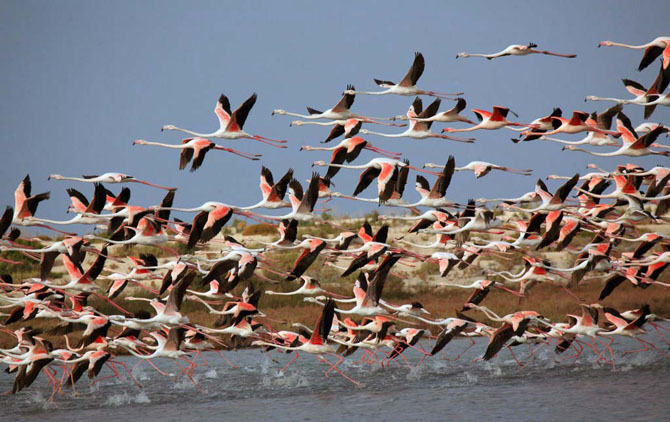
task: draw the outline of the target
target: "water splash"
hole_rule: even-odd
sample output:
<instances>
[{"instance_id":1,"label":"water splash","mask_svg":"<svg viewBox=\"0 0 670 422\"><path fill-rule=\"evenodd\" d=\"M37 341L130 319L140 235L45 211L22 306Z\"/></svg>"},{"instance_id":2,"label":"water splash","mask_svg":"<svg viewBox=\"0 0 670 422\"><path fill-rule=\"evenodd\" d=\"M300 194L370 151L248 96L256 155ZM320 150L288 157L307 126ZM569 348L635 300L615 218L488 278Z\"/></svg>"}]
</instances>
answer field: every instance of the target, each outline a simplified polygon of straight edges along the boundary
<instances>
[{"instance_id":1,"label":"water splash","mask_svg":"<svg viewBox=\"0 0 670 422\"><path fill-rule=\"evenodd\" d=\"M151 403L151 401L144 391L139 391L141 392L130 394L125 392L109 396L103 405L116 407L129 404L146 404Z\"/></svg>"},{"instance_id":2,"label":"water splash","mask_svg":"<svg viewBox=\"0 0 670 422\"><path fill-rule=\"evenodd\" d=\"M216 370L217 369L211 369L205 373L204 374L204 378L209 379L214 379L218 378L218 374Z\"/></svg>"}]
</instances>

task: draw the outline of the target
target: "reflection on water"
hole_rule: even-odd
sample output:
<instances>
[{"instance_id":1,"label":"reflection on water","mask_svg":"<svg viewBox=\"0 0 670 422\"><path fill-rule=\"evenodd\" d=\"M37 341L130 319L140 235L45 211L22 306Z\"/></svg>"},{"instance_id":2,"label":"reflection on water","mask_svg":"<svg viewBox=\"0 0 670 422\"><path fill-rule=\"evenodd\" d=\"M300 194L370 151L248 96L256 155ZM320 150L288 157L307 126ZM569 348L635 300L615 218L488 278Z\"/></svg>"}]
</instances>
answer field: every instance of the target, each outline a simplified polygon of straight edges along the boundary
<instances>
[{"instance_id":1,"label":"reflection on water","mask_svg":"<svg viewBox=\"0 0 670 422\"><path fill-rule=\"evenodd\" d=\"M485 349L486 341L481 339L457 361L448 360L469 345L469 341L455 341L446 348L447 355L425 359L420 366L421 353L410 349L405 354L408 362L398 359L387 368L362 362L360 352L344 361L340 367L345 373L364 385L358 388L333 371L328 379L323 376L328 366L305 353L284 373L278 372L294 356L272 353L272 360L258 350L227 352L226 357L239 368L232 368L214 352L206 354L207 365L196 369L194 379L203 391L198 391L190 380L182 374L177 378L161 376L145 362L134 368L133 375L144 387L139 389L128 377L107 379L90 387L85 376L78 384L77 396L70 390L48 403L51 391L44 378L27 390L15 396L1 396L0 420L17 420L14 415L26 420L95 420L99 422L136 418L166 421L199 421L213 417L217 420L350 420L357 419L378 421L402 419L480 421L494 416L502 420L556 421L571 420L666 420L670 409L667 393L670 389L670 361L654 351L623 356L622 351L637 348L637 343L622 338L615 341L616 373L607 365L597 363L594 353L585 351L577 363L556 361L553 353L545 347L537 351L535 360L520 369L507 349L491 362L473 362ZM155 362L164 372L179 373L179 369L170 360L159 360ZM13 376L3 373L0 377L0 387L4 392L11 388ZM528 347L521 346L514 349L521 362L528 359ZM138 360L124 356L121 361L133 368ZM112 372L105 368L100 377L109 376Z\"/></svg>"}]
</instances>

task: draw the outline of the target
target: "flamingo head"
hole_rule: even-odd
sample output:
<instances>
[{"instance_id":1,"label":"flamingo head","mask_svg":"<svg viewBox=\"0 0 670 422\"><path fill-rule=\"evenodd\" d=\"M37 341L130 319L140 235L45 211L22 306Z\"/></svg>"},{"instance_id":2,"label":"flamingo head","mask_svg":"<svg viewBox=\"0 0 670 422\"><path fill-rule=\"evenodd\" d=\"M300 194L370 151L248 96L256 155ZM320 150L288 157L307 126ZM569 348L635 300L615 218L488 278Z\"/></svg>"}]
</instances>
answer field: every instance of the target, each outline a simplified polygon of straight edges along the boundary
<instances>
[{"instance_id":1,"label":"flamingo head","mask_svg":"<svg viewBox=\"0 0 670 422\"><path fill-rule=\"evenodd\" d=\"M611 46L614 44L610 41L603 41L598 44L598 48L602 47L603 46Z\"/></svg>"},{"instance_id":2,"label":"flamingo head","mask_svg":"<svg viewBox=\"0 0 670 422\"><path fill-rule=\"evenodd\" d=\"M142 139L139 139L132 142L134 143L131 145L135 145L137 144L142 145L146 145L147 143L147 141Z\"/></svg>"},{"instance_id":3,"label":"flamingo head","mask_svg":"<svg viewBox=\"0 0 670 422\"><path fill-rule=\"evenodd\" d=\"M305 123L303 121L299 120L294 120L296 121L292 121L289 125L290 127L295 125L296 126L301 126Z\"/></svg>"},{"instance_id":4,"label":"flamingo head","mask_svg":"<svg viewBox=\"0 0 670 422\"><path fill-rule=\"evenodd\" d=\"M170 130L174 130L177 128L173 125L164 125L161 129L161 131Z\"/></svg>"},{"instance_id":5,"label":"flamingo head","mask_svg":"<svg viewBox=\"0 0 670 422\"><path fill-rule=\"evenodd\" d=\"M465 52L461 52L456 55L456 59L461 58L465 58L470 57L470 54Z\"/></svg>"},{"instance_id":6,"label":"flamingo head","mask_svg":"<svg viewBox=\"0 0 670 422\"><path fill-rule=\"evenodd\" d=\"M310 146L306 145L300 147L300 151L304 150L309 151L310 151L314 149Z\"/></svg>"},{"instance_id":7,"label":"flamingo head","mask_svg":"<svg viewBox=\"0 0 670 422\"><path fill-rule=\"evenodd\" d=\"M327 166L328 164L323 161L316 161L312 163L312 167L317 166Z\"/></svg>"},{"instance_id":8,"label":"flamingo head","mask_svg":"<svg viewBox=\"0 0 670 422\"><path fill-rule=\"evenodd\" d=\"M282 109L276 109L272 111L271 115L275 115L276 114L281 115L285 115L286 113L286 111Z\"/></svg>"},{"instance_id":9,"label":"flamingo head","mask_svg":"<svg viewBox=\"0 0 670 422\"><path fill-rule=\"evenodd\" d=\"M48 180L54 179L55 180L62 180L63 178L63 176L59 174L51 174L48 176Z\"/></svg>"}]
</instances>

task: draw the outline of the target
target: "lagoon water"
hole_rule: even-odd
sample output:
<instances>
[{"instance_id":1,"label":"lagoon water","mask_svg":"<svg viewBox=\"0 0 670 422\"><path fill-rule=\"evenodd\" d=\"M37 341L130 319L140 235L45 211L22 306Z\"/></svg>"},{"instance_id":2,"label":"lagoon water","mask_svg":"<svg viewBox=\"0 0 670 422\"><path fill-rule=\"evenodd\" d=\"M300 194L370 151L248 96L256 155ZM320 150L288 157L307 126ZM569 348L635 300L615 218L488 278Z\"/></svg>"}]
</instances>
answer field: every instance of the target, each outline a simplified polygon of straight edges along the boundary
<instances>
[{"instance_id":1,"label":"lagoon water","mask_svg":"<svg viewBox=\"0 0 670 422\"><path fill-rule=\"evenodd\" d=\"M226 357L240 368L233 369L216 353L206 353L207 366L196 368L194 377L204 392L197 391L189 379L181 375L178 380L160 375L145 362L132 371L144 388L138 388L128 377L107 379L90 387L86 375L77 383L78 395L68 391L49 402L51 390L42 375L37 384L15 396L0 396L0 420L15 421L189 421L266 420L314 421L450 421L479 421L490 420L513 421L619 420L666 421L670 419L670 361L655 351L622 356L622 351L638 348L634 341L617 339L614 347L617 370L612 371L610 366L597 363L593 352L586 349L577 363L556 361L553 354L544 346L526 367L520 368L506 349L492 362L472 362L486 348L486 340L480 340L457 361L444 359L456 355L470 344L467 340L456 340L445 349L446 355L426 359L418 366L422 355L413 349L406 352L411 369L400 359L386 368L361 362L361 351L342 362L341 370L364 385L360 389L333 372L328 379L323 376L327 366L305 353L283 373L279 371L292 356L272 352L273 361L257 349L226 352ZM157 365L167 372L177 373L180 369L169 360L157 360ZM1 374L0 387L4 392L11 388L13 375ZM521 346L514 349L521 362L528 358L528 347ZM118 358L132 368L137 362L135 358ZM110 375L111 371L105 369L100 376Z\"/></svg>"}]
</instances>

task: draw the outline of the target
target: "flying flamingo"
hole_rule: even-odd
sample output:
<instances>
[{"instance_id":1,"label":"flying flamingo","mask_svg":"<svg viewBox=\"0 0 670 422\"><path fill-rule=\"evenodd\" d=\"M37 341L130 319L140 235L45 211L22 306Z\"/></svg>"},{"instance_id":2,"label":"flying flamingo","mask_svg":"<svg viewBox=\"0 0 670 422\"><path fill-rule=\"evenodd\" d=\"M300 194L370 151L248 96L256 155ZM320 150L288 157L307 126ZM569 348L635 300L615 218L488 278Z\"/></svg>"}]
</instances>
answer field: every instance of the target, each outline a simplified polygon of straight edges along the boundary
<instances>
[{"instance_id":1,"label":"flying flamingo","mask_svg":"<svg viewBox=\"0 0 670 422\"><path fill-rule=\"evenodd\" d=\"M243 127L250 111L257 99L257 95L254 93L231 114L230 102L225 95L221 95L214 110L219 120L220 125L219 129L214 132L205 134L179 128L173 125L164 125L161 130L177 130L197 137L206 138L237 139L242 138L251 139L273 146L280 148L286 148L286 145L276 145L285 143L288 141L271 139L257 135L251 135L243 131Z\"/></svg>"},{"instance_id":2,"label":"flying flamingo","mask_svg":"<svg viewBox=\"0 0 670 422\"><path fill-rule=\"evenodd\" d=\"M615 156L627 156L638 157L650 155L655 155L670 156L670 151L656 151L649 148L654 141L658 138L663 131L663 126L659 126L655 129L639 137L632 127L629 118L619 111L617 118L617 129L622 135L624 142L623 146L618 150L606 153L598 153L578 148L573 145L567 145L563 147L563 150L579 151L587 153L592 155L608 157Z\"/></svg>"},{"instance_id":3,"label":"flying flamingo","mask_svg":"<svg viewBox=\"0 0 670 422\"><path fill-rule=\"evenodd\" d=\"M492 170L504 171L516 174L528 176L531 175L532 170L523 170L506 167L482 161L473 161L462 167L455 167L453 171L473 171L477 179L489 174L488 173ZM432 163L426 163L423 168L442 168L442 166Z\"/></svg>"},{"instance_id":4,"label":"flying flamingo","mask_svg":"<svg viewBox=\"0 0 670 422\"><path fill-rule=\"evenodd\" d=\"M534 133L543 133L551 130L556 129L560 126L561 122L553 118L562 116L562 110L559 108L554 108L551 114L540 118L538 118L531 122L529 127L515 129L509 126L508 129L519 131L524 131L533 128ZM522 138L511 138L512 142L517 143L531 141L540 138L540 135L534 134L536 135L527 135Z\"/></svg>"},{"instance_id":5,"label":"flying flamingo","mask_svg":"<svg viewBox=\"0 0 670 422\"><path fill-rule=\"evenodd\" d=\"M402 127L407 125L403 123L400 124L375 121L365 118L351 118L346 120L335 120L327 122L307 121L296 120L291 122L289 126L315 125L322 126L333 126L327 138L320 143L327 143L334 139L335 139L342 135L348 138L355 136L360 130L362 123L372 123L389 126L393 126Z\"/></svg>"},{"instance_id":6,"label":"flying flamingo","mask_svg":"<svg viewBox=\"0 0 670 422\"><path fill-rule=\"evenodd\" d=\"M476 116L480 123L471 127L459 129L445 128L441 131L450 133L459 132L467 132L481 129L488 130L496 130L501 128L510 126L533 127L532 125L510 122L507 119L507 114L510 112L518 117L518 115L506 107L498 106L493 106L493 111L489 112L484 110L476 109L472 109L472 111Z\"/></svg>"},{"instance_id":7,"label":"flying flamingo","mask_svg":"<svg viewBox=\"0 0 670 422\"><path fill-rule=\"evenodd\" d=\"M333 369L346 379L355 384L360 386L360 384L344 374L338 367L344 358L335 354L335 350L332 346L328 344L328 337L332 328L332 324L335 312L335 302L329 299L317 321L309 340L295 347L258 340L254 341L251 345L264 346L268 346L285 350L295 351L296 355L292 361L284 367L284 369L299 357L300 351L316 355L318 360L327 364L331 367L326 373L326 378ZM330 355L338 358L337 362L333 364L323 357L323 355Z\"/></svg>"},{"instance_id":8,"label":"flying flamingo","mask_svg":"<svg viewBox=\"0 0 670 422\"><path fill-rule=\"evenodd\" d=\"M567 141L542 135L538 138L542 140L546 140L569 145L573 145L588 144L597 146L608 145L618 145L618 143L610 138L609 135L592 131L588 131L586 137L578 141ZM603 130L610 130L613 121L616 116L623 108L623 104L618 104L609 108L600 114L592 113L586 120L586 124L593 125ZM560 121L556 120L552 120L557 127L560 126ZM539 135L528 135L531 136L537 136Z\"/></svg>"},{"instance_id":9,"label":"flying flamingo","mask_svg":"<svg viewBox=\"0 0 670 422\"><path fill-rule=\"evenodd\" d=\"M666 67L670 66L670 37L658 37L647 44L637 45L631 45L609 41L603 41L598 44L598 47L605 46L614 46L632 49L645 49L644 53L638 69L640 71L647 67L649 64L653 63L655 59L661 55L663 56L663 66Z\"/></svg>"},{"instance_id":10,"label":"flying flamingo","mask_svg":"<svg viewBox=\"0 0 670 422\"><path fill-rule=\"evenodd\" d=\"M291 179L288 185L288 195L292 210L290 213L280 216L258 214L257 217L264 218L271 220L290 220L294 219L300 221L310 221L314 219L314 207L319 197L319 191L320 177L318 173L313 173L306 191L303 195L302 185L295 179Z\"/></svg>"},{"instance_id":11,"label":"flying flamingo","mask_svg":"<svg viewBox=\"0 0 670 422\"><path fill-rule=\"evenodd\" d=\"M378 191L380 198L384 198L384 191L390 195L386 186L392 187L390 183L397 168L401 168L406 167L418 171L431 174L435 173L413 167L407 162L386 158L377 158L370 160L367 164L359 165L329 164L323 161L315 161L312 166L329 166L353 169L364 169L359 179L359 182L355 190L353 195L356 196L369 186L372 181L376 178L378 179Z\"/></svg>"},{"instance_id":12,"label":"flying flamingo","mask_svg":"<svg viewBox=\"0 0 670 422\"><path fill-rule=\"evenodd\" d=\"M468 123L474 125L475 123L468 119L458 114L465 109L467 104L465 99L461 98L457 98L457 104L451 109L441 113L437 113L430 117L422 118L416 117L415 120L418 121L425 121L446 123L457 122L463 122ZM398 115L392 119L407 120L412 119L408 116L402 115Z\"/></svg>"},{"instance_id":13,"label":"flying flamingo","mask_svg":"<svg viewBox=\"0 0 670 422\"><path fill-rule=\"evenodd\" d=\"M113 173L105 173L101 175L85 175L81 178L63 176L59 174L51 174L48 178L48 180L54 179L55 180L68 180L89 183L107 183L111 184L122 183L138 183L169 191L177 190L177 188L171 187L165 187L150 183L146 181L140 180L132 176L120 173Z\"/></svg>"},{"instance_id":14,"label":"flying flamingo","mask_svg":"<svg viewBox=\"0 0 670 422\"><path fill-rule=\"evenodd\" d=\"M42 194L31 195L31 183L30 176L26 175L15 191L14 195L15 201L14 211L11 223L22 225L22 220L34 217L36 211L39 203L50 198L50 192L40 193Z\"/></svg>"},{"instance_id":15,"label":"flying flamingo","mask_svg":"<svg viewBox=\"0 0 670 422\"><path fill-rule=\"evenodd\" d=\"M331 164L341 164L345 162L351 162L355 160L363 149L370 150L388 158L397 159L400 154L388 151L375 147L369 142L358 136L355 136L350 138L346 138L337 145L332 147L322 147L302 146L299 150L314 151L332 151ZM331 178L335 176L339 171L339 167L329 167L326 177Z\"/></svg>"},{"instance_id":16,"label":"flying flamingo","mask_svg":"<svg viewBox=\"0 0 670 422\"><path fill-rule=\"evenodd\" d=\"M407 130L401 133L394 134L390 134L371 131L364 129L360 130L362 134L372 134L389 138L399 138L408 137L414 139L438 138L461 142L468 143L474 142L475 138L462 138L443 135L435 133L430 130L433 122L429 121L418 121L410 117L410 123ZM434 116L439 108L441 100L438 98L417 116L419 118L428 118Z\"/></svg>"},{"instance_id":17,"label":"flying flamingo","mask_svg":"<svg viewBox=\"0 0 670 422\"><path fill-rule=\"evenodd\" d=\"M296 113L288 112L282 109L277 109L273 110L272 115L286 115L310 120L323 119L328 119L338 121L352 119L356 119L362 122L371 123L379 123L379 120L389 120L382 118L372 118L358 115L351 112L350 108L353 104L355 99L354 86L352 85L348 85L339 102L333 107L323 112L309 107L306 108L310 115L304 115ZM303 122L297 123L296 121L295 125L299 126L303 124ZM294 125L293 121L290 126Z\"/></svg>"},{"instance_id":18,"label":"flying flamingo","mask_svg":"<svg viewBox=\"0 0 670 422\"><path fill-rule=\"evenodd\" d=\"M151 142L144 140L135 140L132 145L146 145L157 146L174 149L181 149L179 169L182 170L187 167L188 163L193 160L190 171L193 172L201 166L204 160L206 153L211 150L220 150L229 152L251 160L258 160L261 154L249 154L232 149L219 146L212 142L202 137L196 137L194 138L187 138L183 140L181 145L174 145L155 142Z\"/></svg>"},{"instance_id":19,"label":"flying flamingo","mask_svg":"<svg viewBox=\"0 0 670 422\"><path fill-rule=\"evenodd\" d=\"M561 125L557 128L551 131L545 132L535 132L532 130L522 132L522 135L535 135L548 136L560 133L574 134L586 131L589 132L595 132L608 135L620 136L620 132L611 131L598 128L597 125L586 123L589 118L589 113L581 111L573 111L572 118L568 119L561 117L553 117L553 119L561 122Z\"/></svg>"},{"instance_id":20,"label":"flying flamingo","mask_svg":"<svg viewBox=\"0 0 670 422\"><path fill-rule=\"evenodd\" d=\"M541 50L536 50L537 44L531 42L527 45L511 45L499 52L490 54L483 54L465 53L465 52L457 54L456 58L479 57L483 57L490 60L500 57L509 56L523 56L531 54L541 54L569 58L575 58L577 54L562 54Z\"/></svg>"},{"instance_id":21,"label":"flying flamingo","mask_svg":"<svg viewBox=\"0 0 670 422\"><path fill-rule=\"evenodd\" d=\"M416 52L414 61L408 72L398 84L385 80L374 79L376 84L385 89L384 91L373 92L349 90L345 91L345 94L386 95L391 94L402 95L406 96L425 95L441 98L451 99L447 96L457 96L464 93L440 93L432 91L419 90L416 86L416 84L423 73L425 66L425 61L423 56L420 52Z\"/></svg>"}]
</instances>

